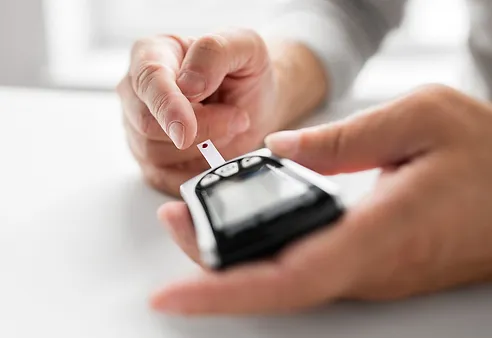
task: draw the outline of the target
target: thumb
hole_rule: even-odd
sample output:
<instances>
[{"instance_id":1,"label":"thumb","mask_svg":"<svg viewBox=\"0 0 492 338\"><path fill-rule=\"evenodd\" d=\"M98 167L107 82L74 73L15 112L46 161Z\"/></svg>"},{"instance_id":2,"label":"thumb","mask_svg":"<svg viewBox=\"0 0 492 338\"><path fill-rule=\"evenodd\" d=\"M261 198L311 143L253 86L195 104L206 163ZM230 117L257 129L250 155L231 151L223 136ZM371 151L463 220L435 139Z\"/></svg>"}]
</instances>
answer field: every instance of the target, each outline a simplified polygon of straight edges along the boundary
<instances>
[{"instance_id":1,"label":"thumb","mask_svg":"<svg viewBox=\"0 0 492 338\"><path fill-rule=\"evenodd\" d=\"M428 151L432 146L436 136L436 129L435 118L429 118L430 113L418 101L418 97L410 96L406 98L338 122L295 131L284 131L269 135L264 142L276 155L291 159L309 168L324 174L347 173L394 165L409 161L414 157Z\"/></svg>"},{"instance_id":2,"label":"thumb","mask_svg":"<svg viewBox=\"0 0 492 338\"><path fill-rule=\"evenodd\" d=\"M235 79L241 79L255 75L262 71L268 61L268 54L266 46L261 37L253 31L247 30L231 30L219 34L207 35L195 41L188 50L183 60L177 81L177 84L185 96L192 102L200 102L215 93L227 75L233 75Z\"/></svg>"}]
</instances>

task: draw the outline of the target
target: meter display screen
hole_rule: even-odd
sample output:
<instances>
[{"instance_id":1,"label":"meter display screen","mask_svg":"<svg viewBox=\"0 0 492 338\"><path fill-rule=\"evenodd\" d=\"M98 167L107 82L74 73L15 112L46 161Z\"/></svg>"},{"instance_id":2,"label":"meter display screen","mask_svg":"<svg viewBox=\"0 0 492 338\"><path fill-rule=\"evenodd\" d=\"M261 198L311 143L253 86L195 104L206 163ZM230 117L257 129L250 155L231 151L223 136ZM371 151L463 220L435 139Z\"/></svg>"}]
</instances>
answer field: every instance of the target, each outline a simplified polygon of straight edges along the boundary
<instances>
[{"instance_id":1,"label":"meter display screen","mask_svg":"<svg viewBox=\"0 0 492 338\"><path fill-rule=\"evenodd\" d=\"M227 180L224 180L203 192L202 195L206 204L212 223L216 230L221 230L231 228L248 221L253 218L268 214L273 214L281 212L292 207L292 205L298 204L302 197L310 192L310 186L292 177L281 168L279 168L266 164L255 171L237 175Z\"/></svg>"}]
</instances>

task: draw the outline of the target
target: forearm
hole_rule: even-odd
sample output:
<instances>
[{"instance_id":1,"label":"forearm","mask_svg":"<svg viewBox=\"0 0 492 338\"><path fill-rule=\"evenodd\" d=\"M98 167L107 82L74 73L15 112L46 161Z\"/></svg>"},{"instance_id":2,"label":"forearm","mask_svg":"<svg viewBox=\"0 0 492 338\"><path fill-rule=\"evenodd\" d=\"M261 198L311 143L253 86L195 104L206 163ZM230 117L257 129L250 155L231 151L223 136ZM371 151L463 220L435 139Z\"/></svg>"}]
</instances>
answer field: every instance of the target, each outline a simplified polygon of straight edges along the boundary
<instances>
[{"instance_id":1,"label":"forearm","mask_svg":"<svg viewBox=\"0 0 492 338\"><path fill-rule=\"evenodd\" d=\"M274 76L276 83L276 107L274 113L279 121L278 125L278 129L283 129L297 121L304 118L325 102L330 90L329 77L322 63L316 55L308 48L304 45L298 42L276 41L268 41L270 55L273 65Z\"/></svg>"}]
</instances>

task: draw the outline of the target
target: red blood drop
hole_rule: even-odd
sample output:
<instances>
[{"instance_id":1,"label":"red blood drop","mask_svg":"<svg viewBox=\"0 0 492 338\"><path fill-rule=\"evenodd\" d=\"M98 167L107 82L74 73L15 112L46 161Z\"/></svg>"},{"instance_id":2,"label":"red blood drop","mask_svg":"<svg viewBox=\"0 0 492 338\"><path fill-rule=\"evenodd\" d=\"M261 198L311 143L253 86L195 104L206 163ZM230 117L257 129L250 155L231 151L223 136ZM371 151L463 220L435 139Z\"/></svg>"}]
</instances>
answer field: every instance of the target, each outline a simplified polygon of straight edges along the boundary
<instances>
[{"instance_id":1,"label":"red blood drop","mask_svg":"<svg viewBox=\"0 0 492 338\"><path fill-rule=\"evenodd\" d=\"M204 149L206 149L208 146L208 144L203 144L202 147Z\"/></svg>"}]
</instances>

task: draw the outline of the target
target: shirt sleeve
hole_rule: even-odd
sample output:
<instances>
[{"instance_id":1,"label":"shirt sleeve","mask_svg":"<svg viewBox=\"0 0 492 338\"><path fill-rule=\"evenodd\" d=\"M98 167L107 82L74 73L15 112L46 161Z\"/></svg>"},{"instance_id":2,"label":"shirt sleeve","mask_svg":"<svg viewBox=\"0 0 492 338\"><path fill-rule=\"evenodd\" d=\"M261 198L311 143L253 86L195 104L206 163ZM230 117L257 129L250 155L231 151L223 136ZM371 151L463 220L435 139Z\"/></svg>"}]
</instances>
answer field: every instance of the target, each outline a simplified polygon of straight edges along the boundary
<instances>
[{"instance_id":1,"label":"shirt sleeve","mask_svg":"<svg viewBox=\"0 0 492 338\"><path fill-rule=\"evenodd\" d=\"M477 77L472 81L478 82L477 87L472 89L482 92L484 97L492 101L492 22L490 19L492 16L492 1L488 0L469 0L471 22L469 42L470 51L475 65L476 74L472 74Z\"/></svg>"},{"instance_id":2,"label":"shirt sleeve","mask_svg":"<svg viewBox=\"0 0 492 338\"><path fill-rule=\"evenodd\" d=\"M367 60L377 52L386 35L400 24L402 19L406 0L279 0L274 7L274 16L269 24L262 32L265 37L292 40L303 43L311 49L323 63L331 85L330 99L335 100L341 98L351 86Z\"/></svg>"}]
</instances>

